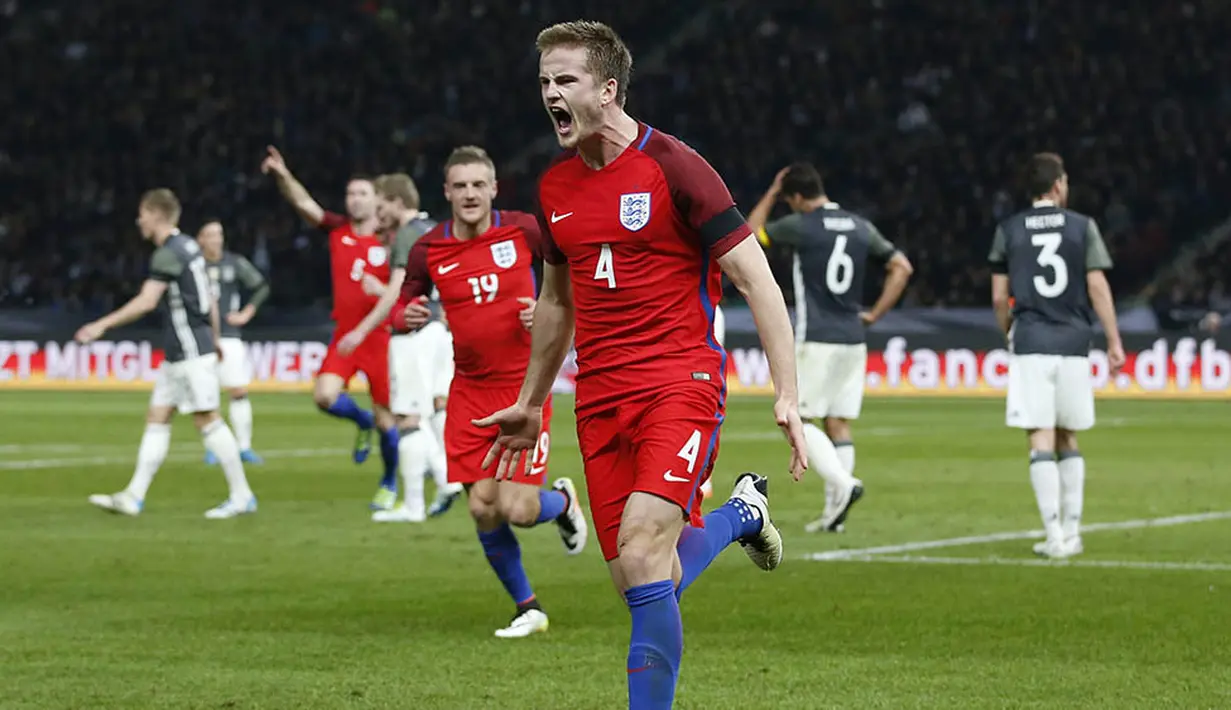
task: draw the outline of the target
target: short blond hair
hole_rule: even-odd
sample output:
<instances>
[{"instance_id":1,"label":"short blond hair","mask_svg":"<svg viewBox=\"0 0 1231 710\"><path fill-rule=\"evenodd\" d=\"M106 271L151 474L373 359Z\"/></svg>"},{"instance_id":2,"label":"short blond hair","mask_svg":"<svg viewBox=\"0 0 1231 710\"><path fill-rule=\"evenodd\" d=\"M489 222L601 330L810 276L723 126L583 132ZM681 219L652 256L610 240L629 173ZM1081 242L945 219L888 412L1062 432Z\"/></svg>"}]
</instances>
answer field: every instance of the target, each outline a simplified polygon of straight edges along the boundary
<instances>
[{"instance_id":1,"label":"short blond hair","mask_svg":"<svg viewBox=\"0 0 1231 710\"><path fill-rule=\"evenodd\" d=\"M541 31L536 39L536 47L541 54L558 47L581 47L587 51L587 68L601 83L613 79L617 82L616 102L621 106L625 104L633 63L631 53L619 35L609 25L594 21L581 20L555 24Z\"/></svg>"},{"instance_id":2,"label":"short blond hair","mask_svg":"<svg viewBox=\"0 0 1231 710\"><path fill-rule=\"evenodd\" d=\"M450 169L456 166L475 164L482 164L488 166L495 176L495 166L494 162L483 148L471 145L455 148L448 157L444 166L444 172L446 179Z\"/></svg>"},{"instance_id":3,"label":"short blond hair","mask_svg":"<svg viewBox=\"0 0 1231 710\"><path fill-rule=\"evenodd\" d=\"M405 173L383 174L373 181L375 191L380 195L388 199L400 199L406 209L417 210L420 206L420 196L416 185L411 177Z\"/></svg>"},{"instance_id":4,"label":"short blond hair","mask_svg":"<svg viewBox=\"0 0 1231 710\"><path fill-rule=\"evenodd\" d=\"M174 224L178 222L182 212L181 204L173 191L167 188L157 188L146 191L142 196L139 204L162 215L170 222Z\"/></svg>"}]
</instances>

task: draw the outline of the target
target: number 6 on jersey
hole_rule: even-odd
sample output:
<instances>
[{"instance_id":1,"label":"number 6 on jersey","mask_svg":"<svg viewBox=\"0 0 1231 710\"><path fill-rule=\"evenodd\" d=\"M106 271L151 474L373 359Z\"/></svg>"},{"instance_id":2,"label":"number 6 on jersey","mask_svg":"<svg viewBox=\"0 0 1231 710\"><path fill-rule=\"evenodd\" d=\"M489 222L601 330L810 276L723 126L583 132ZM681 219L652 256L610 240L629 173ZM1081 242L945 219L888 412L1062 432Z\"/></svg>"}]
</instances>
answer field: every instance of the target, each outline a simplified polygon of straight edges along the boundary
<instances>
[{"instance_id":1,"label":"number 6 on jersey","mask_svg":"<svg viewBox=\"0 0 1231 710\"><path fill-rule=\"evenodd\" d=\"M609 244L603 244L601 247L595 272L594 279L600 281L606 280L608 289L616 289L616 281L613 266L613 261L612 252Z\"/></svg>"}]
</instances>

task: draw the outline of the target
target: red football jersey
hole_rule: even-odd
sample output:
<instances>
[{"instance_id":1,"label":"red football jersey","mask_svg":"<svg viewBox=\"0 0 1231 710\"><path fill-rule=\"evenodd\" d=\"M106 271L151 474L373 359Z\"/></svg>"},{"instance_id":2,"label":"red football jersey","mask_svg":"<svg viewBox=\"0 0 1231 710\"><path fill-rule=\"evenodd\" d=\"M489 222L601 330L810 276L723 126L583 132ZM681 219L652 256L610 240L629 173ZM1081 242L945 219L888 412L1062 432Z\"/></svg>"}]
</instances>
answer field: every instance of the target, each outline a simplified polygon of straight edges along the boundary
<instances>
[{"instance_id":1,"label":"red football jersey","mask_svg":"<svg viewBox=\"0 0 1231 710\"><path fill-rule=\"evenodd\" d=\"M716 260L752 233L721 178L699 154L677 139L642 124L637 139L618 158L598 171L590 168L573 152L562 154L540 179L539 194L545 260L554 265L568 264L576 310L577 410L599 407L681 381L711 381L725 393L726 355L713 334L714 309L721 297L721 273Z\"/></svg>"},{"instance_id":2,"label":"red football jersey","mask_svg":"<svg viewBox=\"0 0 1231 710\"><path fill-rule=\"evenodd\" d=\"M368 272L386 284L390 278L389 253L384 242L375 234L360 235L356 233L349 220L345 216L327 211L320 224L321 228L329 230L329 245L334 306L331 316L340 330L349 330L358 325L376 304L379 299L365 294L362 285L363 275Z\"/></svg>"},{"instance_id":3,"label":"red football jersey","mask_svg":"<svg viewBox=\"0 0 1231 710\"><path fill-rule=\"evenodd\" d=\"M519 385L523 380L529 360L531 335L521 324L518 313L526 307L517 298L536 298L533 260L541 254L541 238L536 220L530 214L507 211L494 211L491 229L471 240L454 239L451 221L442 223L420 238L411 249L401 299L402 305L427 294L436 287L452 332L456 377L478 379L490 385Z\"/></svg>"}]
</instances>

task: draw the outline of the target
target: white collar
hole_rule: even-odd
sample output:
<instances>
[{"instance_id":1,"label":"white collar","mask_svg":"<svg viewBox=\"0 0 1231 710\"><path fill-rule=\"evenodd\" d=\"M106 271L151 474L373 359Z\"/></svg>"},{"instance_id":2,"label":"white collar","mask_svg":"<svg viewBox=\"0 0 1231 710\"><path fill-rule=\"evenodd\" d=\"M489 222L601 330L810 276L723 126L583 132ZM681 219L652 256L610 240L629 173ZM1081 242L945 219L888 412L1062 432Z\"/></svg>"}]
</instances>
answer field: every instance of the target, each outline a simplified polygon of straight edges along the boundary
<instances>
[{"instance_id":1,"label":"white collar","mask_svg":"<svg viewBox=\"0 0 1231 710\"><path fill-rule=\"evenodd\" d=\"M835 202L831 201L826 203L821 207L824 209L828 209L835 210L840 209L840 205Z\"/></svg>"},{"instance_id":2,"label":"white collar","mask_svg":"<svg viewBox=\"0 0 1231 710\"><path fill-rule=\"evenodd\" d=\"M1038 200L1033 203L1033 207L1037 208L1042 207L1055 207L1056 203L1052 200L1046 199L1041 199L1043 200Z\"/></svg>"}]
</instances>

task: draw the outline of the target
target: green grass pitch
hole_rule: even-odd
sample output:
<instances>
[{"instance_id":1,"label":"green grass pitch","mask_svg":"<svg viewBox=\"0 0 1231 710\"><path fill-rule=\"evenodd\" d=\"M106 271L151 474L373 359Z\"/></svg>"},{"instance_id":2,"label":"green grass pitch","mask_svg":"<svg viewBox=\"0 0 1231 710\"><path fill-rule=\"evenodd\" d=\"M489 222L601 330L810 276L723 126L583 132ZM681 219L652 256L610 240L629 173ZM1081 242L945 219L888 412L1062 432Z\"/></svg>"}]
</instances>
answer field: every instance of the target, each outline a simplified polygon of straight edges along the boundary
<instances>
[{"instance_id":1,"label":"green grass pitch","mask_svg":"<svg viewBox=\"0 0 1231 710\"><path fill-rule=\"evenodd\" d=\"M145 395L8 391L0 402L0 708L209 708L608 709L624 707L628 614L612 589L596 545L568 559L551 527L520 532L528 573L553 623L549 633L523 641L498 641L491 632L508 621L512 607L485 563L463 507L421 526L373 525L366 508L378 478L378 457L358 468L347 457L351 428L316 413L306 395L255 396L257 447L269 461L248 471L261 503L259 515L231 521L207 522L201 514L225 496L221 473L200 463L201 446L187 419L177 422L171 451L138 520L108 516L85 503L88 493L118 491L127 482L142 425ZM1088 465L1086 523L1095 524L1186 516L1165 527L1135 522L1085 534L1086 554L1072 564L1037 564L1025 534L983 538L1038 528L1023 437L1002 427L1003 405L997 400L872 400L856 428L858 472L868 488L842 535L808 536L801 528L822 507L822 485L816 475L794 484L785 473L786 450L763 399L732 400L716 474L718 501L742 469L771 475L771 502L787 543L787 560L773 575L757 571L736 547L724 554L683 599L686 643L678 709L952 708L1231 708L1231 518L1216 514L1231 510L1231 413L1226 402L1099 402L1100 427L1081 438ZM557 406L551 474L582 477L568 400ZM848 558L818 562L809 555L839 550ZM928 548L914 543L963 537L972 539Z\"/></svg>"}]
</instances>

